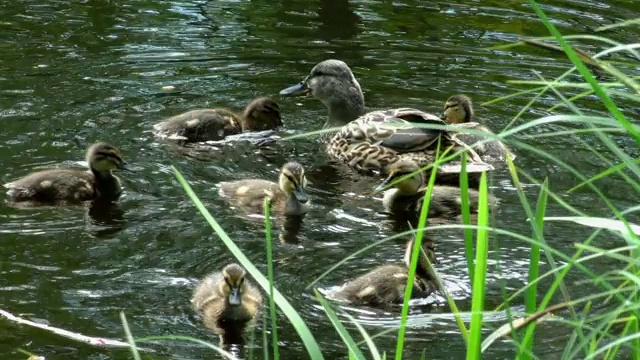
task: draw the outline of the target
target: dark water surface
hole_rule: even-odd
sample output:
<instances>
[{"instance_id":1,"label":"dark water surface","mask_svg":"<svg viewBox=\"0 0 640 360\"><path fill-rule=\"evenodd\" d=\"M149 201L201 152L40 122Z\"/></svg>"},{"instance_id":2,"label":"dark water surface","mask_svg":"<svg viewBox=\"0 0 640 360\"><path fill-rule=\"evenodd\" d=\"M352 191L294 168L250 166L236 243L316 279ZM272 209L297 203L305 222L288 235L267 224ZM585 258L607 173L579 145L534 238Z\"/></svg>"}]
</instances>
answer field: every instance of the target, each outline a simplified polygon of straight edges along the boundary
<instances>
[{"instance_id":1,"label":"dark water surface","mask_svg":"<svg viewBox=\"0 0 640 360\"><path fill-rule=\"evenodd\" d=\"M209 340L209 334L194 315L188 302L196 280L234 260L177 185L168 166L177 165L228 233L262 270L266 270L262 221L243 218L217 198L216 182L249 177L276 178L279 166L293 158L306 166L315 209L306 217L296 242L276 244L277 285L304 317L329 358L344 357L345 351L330 323L304 288L327 268L364 245L394 234L382 221L380 199L359 195L375 186L376 180L326 171L326 158L313 138L281 146L273 155L259 152L246 143L188 156L153 137L151 125L166 116L201 107L227 106L239 109L255 96L269 95L280 101L287 133L319 129L326 117L326 109L316 100L278 99L278 91L301 80L314 64L326 58L340 58L349 64L362 85L369 108L409 106L437 112L451 93L467 93L476 100L478 115L498 132L530 100L528 96L484 107L480 103L516 91L504 82L509 79L538 79L531 70L541 70L547 79L560 74L568 67L564 59L542 50L485 51L481 48L516 40L519 35L544 36L547 31L524 1L343 1L339 0L237 1L41 1L13 0L0 3L0 159L3 184L36 168L81 162L87 145L99 139L115 144L138 170L135 174L121 174L127 191L116 209L106 214L77 209L17 210L0 204L0 289L2 309L95 337L124 338L118 312L126 311L134 336L186 335ZM415 358L424 352L433 359L463 358L465 349L454 320L444 306L417 306L411 311L406 358ZM0 328L0 359L24 358L14 352L19 346L52 359L128 359L128 351L96 349L40 331L2 321ZM564 33L588 33L597 26L640 16L640 2L628 0L545 1L545 9ZM494 236L487 287L489 308L501 303L500 285L512 292L525 284L528 262L528 244L502 236ZM470 296L461 232L437 233L439 269L464 310L470 310ZM508 174L503 169L492 176L492 189L503 201L496 225L528 236L531 231ZM606 166L572 136L527 141L561 158L588 176ZM325 290L375 265L402 259L402 244L394 243L347 263L319 283ZM536 155L516 150L518 165L539 179L549 176L553 191L564 191L578 182L570 172ZM578 227L551 222L545 229L550 245L569 254L588 232ZM399 313L362 308L349 310L373 334L397 325ZM558 325L537 336L537 352L544 358L557 358L570 332ZM197 359L210 357L212 352L200 346L181 343L160 345L158 358ZM590 215L610 216L605 204L587 190L563 199ZM305 358L303 346L284 318L280 330L283 359ZM619 179L599 182L604 192L622 209L637 204ZM556 100L547 95L522 117L520 124L544 115ZM491 348L489 358L513 358L512 344L505 340ZM584 277L574 272L567 283L574 298L590 293L593 287L572 284ZM380 348L393 352L396 333L379 338ZM610 35L623 42L639 38L631 28ZM569 215L561 207L551 204L548 215ZM635 145L624 137L616 142L632 153ZM590 264L601 273L613 265L602 261ZM610 237L601 236L598 246L615 246ZM500 326L504 316L489 317L489 326ZM532 133L564 129L555 125L537 128ZM580 105L600 111L593 98ZM529 198L534 202L538 187L527 187ZM603 150L595 138L583 137L592 146ZM161 90L165 84L177 87L172 93Z\"/></svg>"}]
</instances>

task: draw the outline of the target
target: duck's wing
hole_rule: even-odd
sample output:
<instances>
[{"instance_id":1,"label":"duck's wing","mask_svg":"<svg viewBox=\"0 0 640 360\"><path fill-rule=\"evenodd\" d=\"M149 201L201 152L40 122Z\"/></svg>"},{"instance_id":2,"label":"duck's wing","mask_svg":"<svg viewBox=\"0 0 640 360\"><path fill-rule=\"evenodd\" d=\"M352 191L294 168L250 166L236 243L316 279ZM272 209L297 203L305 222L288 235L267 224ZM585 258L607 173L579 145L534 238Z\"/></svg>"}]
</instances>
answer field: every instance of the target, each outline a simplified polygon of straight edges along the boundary
<instances>
[{"instance_id":1,"label":"duck's wing","mask_svg":"<svg viewBox=\"0 0 640 360\"><path fill-rule=\"evenodd\" d=\"M447 132L442 129L437 129L418 126L421 124L427 124L446 125L443 121L435 115L411 108L397 108L383 111L377 111L366 114L357 120L360 132L362 137L373 144L391 149L400 153L422 151L426 149L432 148L437 141L443 134L447 135ZM449 143L447 136L444 140Z\"/></svg>"}]
</instances>

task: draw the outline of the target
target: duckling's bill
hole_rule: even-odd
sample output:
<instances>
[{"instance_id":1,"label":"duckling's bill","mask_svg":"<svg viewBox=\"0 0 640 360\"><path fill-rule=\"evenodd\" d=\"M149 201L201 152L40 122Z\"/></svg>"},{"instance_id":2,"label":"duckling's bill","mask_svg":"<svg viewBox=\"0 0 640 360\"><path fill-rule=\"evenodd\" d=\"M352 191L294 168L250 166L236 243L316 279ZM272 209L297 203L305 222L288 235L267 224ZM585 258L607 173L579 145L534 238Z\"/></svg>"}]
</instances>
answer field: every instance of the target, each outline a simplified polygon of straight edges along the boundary
<instances>
[{"instance_id":1,"label":"duckling's bill","mask_svg":"<svg viewBox=\"0 0 640 360\"><path fill-rule=\"evenodd\" d=\"M389 185L392 181L393 180L393 176L390 176L374 188L372 193L374 194L383 192L387 189Z\"/></svg>"},{"instance_id":2,"label":"duckling's bill","mask_svg":"<svg viewBox=\"0 0 640 360\"><path fill-rule=\"evenodd\" d=\"M306 81L303 81L295 85L289 87L285 89L281 90L279 94L282 96L300 96L308 94L310 91L306 83Z\"/></svg>"},{"instance_id":3,"label":"duckling's bill","mask_svg":"<svg viewBox=\"0 0 640 360\"><path fill-rule=\"evenodd\" d=\"M118 165L118 169L121 170L128 172L135 172L134 168L128 163L124 161L123 161Z\"/></svg>"},{"instance_id":4,"label":"duckling's bill","mask_svg":"<svg viewBox=\"0 0 640 360\"><path fill-rule=\"evenodd\" d=\"M301 203L307 203L309 199L307 194L306 194L301 186L295 184L293 194L297 200Z\"/></svg>"},{"instance_id":5,"label":"duckling's bill","mask_svg":"<svg viewBox=\"0 0 640 360\"><path fill-rule=\"evenodd\" d=\"M231 288L229 293L228 300L230 305L239 305L241 304L241 300L240 289L238 288Z\"/></svg>"}]
</instances>

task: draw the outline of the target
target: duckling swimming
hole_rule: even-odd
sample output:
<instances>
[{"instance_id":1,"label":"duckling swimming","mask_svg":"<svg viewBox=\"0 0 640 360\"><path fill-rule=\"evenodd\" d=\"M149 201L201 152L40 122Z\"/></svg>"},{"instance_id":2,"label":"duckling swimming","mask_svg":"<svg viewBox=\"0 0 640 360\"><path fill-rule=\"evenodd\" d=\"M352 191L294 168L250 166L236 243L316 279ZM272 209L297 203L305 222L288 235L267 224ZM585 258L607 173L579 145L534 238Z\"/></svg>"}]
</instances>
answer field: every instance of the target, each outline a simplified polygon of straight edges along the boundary
<instances>
[{"instance_id":1,"label":"duckling swimming","mask_svg":"<svg viewBox=\"0 0 640 360\"><path fill-rule=\"evenodd\" d=\"M450 147L455 151L467 151L474 166L468 166L469 172L479 173L494 169L491 165L487 164L467 145L455 138L454 133L443 129L431 129L414 126L419 123L423 124L446 125L444 121L435 115L411 108L401 108L365 113L364 97L360 85L347 64L340 60L330 59L318 63L303 81L280 92L282 96L303 95L309 93L322 102L329 109L329 118L323 128L339 127L338 132L325 138L327 154L332 158L345 163L357 170L388 172L389 166L403 159L410 159L423 166L433 163L436 157L436 150L439 143L441 152ZM439 174L454 174L453 181L458 181L459 166L448 167L457 162L451 161L438 167ZM452 176L438 176L438 182L451 182Z\"/></svg>"},{"instance_id":2,"label":"duckling swimming","mask_svg":"<svg viewBox=\"0 0 640 360\"><path fill-rule=\"evenodd\" d=\"M191 302L195 310L202 316L205 326L219 335L223 344L239 344L243 342L242 337L245 330L254 320L258 315L262 301L262 294L246 279L246 271L239 265L234 263L224 267L221 272L215 272L202 279L194 292Z\"/></svg>"},{"instance_id":3,"label":"duckling swimming","mask_svg":"<svg viewBox=\"0 0 640 360\"><path fill-rule=\"evenodd\" d=\"M385 211L394 214L419 214L426 194L425 179L423 172L413 173L421 169L416 163L410 160L404 160L392 165L388 177L376 188L376 192L381 191L390 184L408 175L414 174L396 183L394 188L384 191L383 204ZM451 218L461 215L461 189L453 186L435 185L432 190L429 208L429 218ZM473 189L468 189L470 212L477 212L479 193ZM491 195L489 198L490 206L495 206L497 201Z\"/></svg>"},{"instance_id":4,"label":"duckling swimming","mask_svg":"<svg viewBox=\"0 0 640 360\"><path fill-rule=\"evenodd\" d=\"M259 97L247 105L242 116L226 109L201 109L189 111L169 118L160 123L153 125L159 134L165 136L173 136L191 142L218 141L228 136L238 134L242 132L254 132L272 130L282 125L281 116L279 106L275 101L268 97Z\"/></svg>"},{"instance_id":5,"label":"duckling swimming","mask_svg":"<svg viewBox=\"0 0 640 360\"><path fill-rule=\"evenodd\" d=\"M308 197L304 190L307 182L302 165L296 162L288 162L282 168L279 177L278 183L260 179L247 179L220 183L220 191L221 195L229 198L238 204L246 208L256 211L263 211L263 207L264 197L271 197L272 212L281 215L303 215L309 210Z\"/></svg>"},{"instance_id":6,"label":"duckling swimming","mask_svg":"<svg viewBox=\"0 0 640 360\"><path fill-rule=\"evenodd\" d=\"M471 129L488 133L490 136L495 134L486 127L475 121L472 100L467 96L459 94L452 96L445 101L443 118L445 122L452 124L458 124ZM488 159L504 161L508 152L513 160L516 156L507 148L505 144L498 140L494 140L480 144L473 148L483 159ZM486 138L480 134L457 133L455 137L470 146Z\"/></svg>"},{"instance_id":7,"label":"duckling swimming","mask_svg":"<svg viewBox=\"0 0 640 360\"><path fill-rule=\"evenodd\" d=\"M404 260L404 264L391 264L383 265L346 283L333 294L336 299L349 301L354 304L367 305L378 305L402 302L407 282L414 241L413 239L407 242ZM422 245L422 250L418 259L411 298L425 298L438 289L431 265L436 262L432 241L424 237Z\"/></svg>"},{"instance_id":8,"label":"duckling swimming","mask_svg":"<svg viewBox=\"0 0 640 360\"><path fill-rule=\"evenodd\" d=\"M61 168L38 171L3 185L9 189L7 193L13 202L23 202L28 201L40 203L71 202L79 202L97 199L117 200L122 191L119 179L111 173L113 169L127 170L126 164L118 150L113 146L103 142L97 142L88 149L86 155L86 160L89 166L88 170L68 168Z\"/></svg>"}]
</instances>

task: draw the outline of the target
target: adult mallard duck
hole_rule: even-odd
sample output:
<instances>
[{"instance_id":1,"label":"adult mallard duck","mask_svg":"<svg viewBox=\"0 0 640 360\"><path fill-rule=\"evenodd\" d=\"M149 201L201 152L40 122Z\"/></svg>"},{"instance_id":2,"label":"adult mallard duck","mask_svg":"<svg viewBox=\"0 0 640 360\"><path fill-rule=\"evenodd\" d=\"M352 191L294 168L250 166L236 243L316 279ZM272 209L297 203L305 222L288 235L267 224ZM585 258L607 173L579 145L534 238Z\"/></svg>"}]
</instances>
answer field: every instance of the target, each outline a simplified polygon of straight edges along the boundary
<instances>
[{"instance_id":1,"label":"adult mallard duck","mask_svg":"<svg viewBox=\"0 0 640 360\"><path fill-rule=\"evenodd\" d=\"M380 266L346 283L332 294L337 300L346 300L354 304L379 305L395 303L399 303L403 301L405 289L407 284L410 262L413 249L414 239L407 242L404 260L404 264L389 264ZM436 262L432 239L424 238L420 255L418 259L411 298L425 298L438 289L431 265Z\"/></svg>"},{"instance_id":2,"label":"adult mallard duck","mask_svg":"<svg viewBox=\"0 0 640 360\"><path fill-rule=\"evenodd\" d=\"M445 122L452 124L457 124L470 129L487 133L489 135L494 135L494 133L486 127L476 121L472 101L468 96L459 94L449 97L445 103L443 118ZM485 136L478 134L473 134L460 132L455 135L457 139L473 147L476 152L484 159L504 161L508 152L513 160L516 156L506 147L506 145L497 139L490 142L486 142L473 146L475 144L485 139Z\"/></svg>"},{"instance_id":3,"label":"adult mallard duck","mask_svg":"<svg viewBox=\"0 0 640 360\"><path fill-rule=\"evenodd\" d=\"M259 313L263 295L246 279L246 271L239 264L231 264L224 267L221 271L210 274L201 280L194 292L191 302L196 312L202 316L205 326L219 335L223 344L242 344L244 330L252 323Z\"/></svg>"},{"instance_id":4,"label":"adult mallard duck","mask_svg":"<svg viewBox=\"0 0 640 360\"><path fill-rule=\"evenodd\" d=\"M263 211L263 206L265 197L271 197L271 211L277 215L303 215L310 209L308 197L304 190L307 182L302 165L296 162L288 162L281 169L278 183L273 182L261 179L246 179L219 183L220 195L231 200L237 204L252 211Z\"/></svg>"},{"instance_id":5,"label":"adult mallard duck","mask_svg":"<svg viewBox=\"0 0 640 360\"><path fill-rule=\"evenodd\" d=\"M455 151L468 150L471 163L467 168L470 173L480 172L493 169L465 144L455 138L454 133L441 129L430 129L413 126L413 123L447 125L444 121L435 115L411 108L401 108L365 113L364 98L361 88L347 64L339 60L330 59L317 64L303 81L280 92L282 96L304 95L309 93L322 102L329 109L329 120L325 123L324 128L341 127L338 132L325 139L327 152L330 157L346 163L353 168L360 170L371 170L387 173L391 165L403 159L410 159L422 166L434 163L438 142L442 151L450 147ZM453 161L438 168L438 182L458 181L459 166ZM445 176L451 173L455 176Z\"/></svg>"},{"instance_id":6,"label":"adult mallard duck","mask_svg":"<svg viewBox=\"0 0 640 360\"><path fill-rule=\"evenodd\" d=\"M189 111L169 118L153 126L159 135L192 142L215 141L224 139L226 136L238 134L242 132L254 132L272 130L282 125L281 116L278 103L267 97L261 97L254 100L246 106L243 114L237 114L229 110L220 108L214 109L201 109Z\"/></svg>"},{"instance_id":7,"label":"adult mallard duck","mask_svg":"<svg viewBox=\"0 0 640 360\"><path fill-rule=\"evenodd\" d=\"M425 178L422 172L417 172L421 169L416 163L410 160L402 160L391 166L388 177L376 188L376 192L382 191L393 183L393 188L384 191L383 204L385 211L394 214L401 214L418 215L421 210L426 193ZM432 190L429 208L429 218L436 218L449 219L461 215L461 192L460 187L440 185L435 185ZM479 193L473 189L468 189L470 212L477 212ZM491 196L489 200L491 208L498 202Z\"/></svg>"},{"instance_id":8,"label":"adult mallard duck","mask_svg":"<svg viewBox=\"0 0 640 360\"><path fill-rule=\"evenodd\" d=\"M88 149L86 155L86 160L89 166L88 170L69 168L60 168L37 171L4 185L8 189L7 193L13 202L55 203L62 202L79 202L98 199L116 200L120 195L122 191L119 179L112 174L113 169L127 170L126 164L118 150L113 146L103 142L97 142Z\"/></svg>"}]
</instances>

